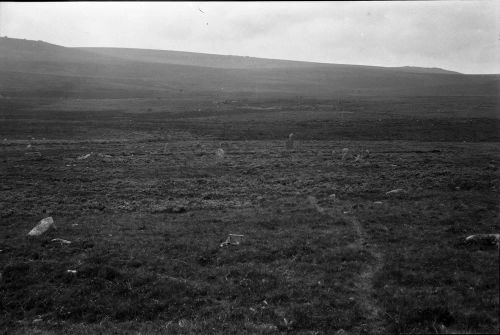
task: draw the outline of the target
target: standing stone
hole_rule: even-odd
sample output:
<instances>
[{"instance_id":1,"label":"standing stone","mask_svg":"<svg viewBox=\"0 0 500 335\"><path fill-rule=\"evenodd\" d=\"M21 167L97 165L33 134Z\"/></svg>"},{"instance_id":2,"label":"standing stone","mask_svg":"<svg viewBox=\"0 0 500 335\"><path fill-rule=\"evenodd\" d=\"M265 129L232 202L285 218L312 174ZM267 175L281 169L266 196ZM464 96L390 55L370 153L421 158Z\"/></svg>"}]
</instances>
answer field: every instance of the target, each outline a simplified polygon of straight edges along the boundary
<instances>
[{"instance_id":1,"label":"standing stone","mask_svg":"<svg viewBox=\"0 0 500 335\"><path fill-rule=\"evenodd\" d=\"M342 151L342 160L345 160L346 159L349 152L349 149L347 148L343 148Z\"/></svg>"},{"instance_id":2,"label":"standing stone","mask_svg":"<svg viewBox=\"0 0 500 335\"><path fill-rule=\"evenodd\" d=\"M293 149L294 145L294 140L293 138L294 134L292 133L290 133L286 143L286 148L289 149Z\"/></svg>"},{"instance_id":3,"label":"standing stone","mask_svg":"<svg viewBox=\"0 0 500 335\"><path fill-rule=\"evenodd\" d=\"M222 148L218 148L215 153L216 157L215 157L217 162L219 162L223 161L225 156L225 152Z\"/></svg>"}]
</instances>

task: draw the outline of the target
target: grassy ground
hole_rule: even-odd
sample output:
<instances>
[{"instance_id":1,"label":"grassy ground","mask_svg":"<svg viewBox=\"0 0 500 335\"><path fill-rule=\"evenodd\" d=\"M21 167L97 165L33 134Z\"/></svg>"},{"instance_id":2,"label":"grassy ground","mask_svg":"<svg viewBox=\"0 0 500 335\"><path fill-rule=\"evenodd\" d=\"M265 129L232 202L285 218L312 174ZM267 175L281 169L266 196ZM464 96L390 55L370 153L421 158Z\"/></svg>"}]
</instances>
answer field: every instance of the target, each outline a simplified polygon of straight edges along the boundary
<instances>
[{"instance_id":1,"label":"grassy ground","mask_svg":"<svg viewBox=\"0 0 500 335\"><path fill-rule=\"evenodd\" d=\"M498 333L499 293L498 247L464 244L464 237L476 233L498 232L499 153L495 142L464 143L460 137L476 133L491 139L497 129L493 122L492 129L468 125L460 134L454 127L461 120L436 125L435 134L444 134L440 142L430 142L426 127L411 127L412 119L385 117L382 122L399 124L390 141L358 139L355 119L348 125L337 116L330 118L330 128L317 128L327 135L318 137L314 127L305 128L294 149L288 151L280 138L286 127L276 122L282 115L264 123L268 126L248 132L250 140L233 140L227 125L205 118L214 131L207 131L197 117L183 124L150 112L139 116L108 111L84 120L80 114L22 108L24 122L4 108L1 137L0 248L0 329L9 334L192 333L230 334L235 333L262 334L272 333L331 334L342 329L352 334L397 333ZM52 216L57 227L39 238L27 238L27 232L45 216ZM244 234L242 245L220 247L229 234ZM345 126L347 140L333 138L338 125ZM223 161L215 161L215 151L221 144L227 154ZM407 141L403 127L408 127L419 140ZM370 156L355 162L356 153L369 149ZM235 134L245 126L244 120L232 123ZM341 148L350 148L347 159L341 160ZM51 241L55 238L70 240L71 245ZM385 193L398 187L405 191L391 195ZM290 121L288 127L313 120ZM90 158L78 160L79 156L92 152ZM384 127L376 128L383 139ZM449 132L455 141L446 141ZM485 118L473 121L488 123Z\"/></svg>"}]
</instances>

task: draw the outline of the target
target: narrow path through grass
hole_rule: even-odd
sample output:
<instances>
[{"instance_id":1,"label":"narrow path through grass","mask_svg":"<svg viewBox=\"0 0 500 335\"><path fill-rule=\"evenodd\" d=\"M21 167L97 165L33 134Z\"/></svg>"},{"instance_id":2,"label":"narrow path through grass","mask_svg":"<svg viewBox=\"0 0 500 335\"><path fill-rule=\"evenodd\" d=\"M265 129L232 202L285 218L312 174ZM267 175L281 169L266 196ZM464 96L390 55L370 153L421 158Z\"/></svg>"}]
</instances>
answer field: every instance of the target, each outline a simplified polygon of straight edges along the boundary
<instances>
[{"instance_id":1,"label":"narrow path through grass","mask_svg":"<svg viewBox=\"0 0 500 335\"><path fill-rule=\"evenodd\" d=\"M344 212L339 208L352 208L352 204L343 201L338 207L333 209L317 208L317 209L331 217L337 219L341 217L343 221L348 222L356 233L357 239L349 247L368 252L373 260L371 263L367 264L357 279L355 285L357 289L357 301L366 318L370 323L367 325L358 325L360 331L368 327L371 334L384 334L384 320L383 316L384 312L374 297L374 291L373 282L375 275L382 269L384 258L383 253L378 250L377 246L370 242L365 230L357 218L353 215L351 211Z\"/></svg>"},{"instance_id":2,"label":"narrow path through grass","mask_svg":"<svg viewBox=\"0 0 500 335\"><path fill-rule=\"evenodd\" d=\"M366 313L367 319L371 321L372 334L380 334L384 333L383 320L383 310L378 304L374 297L373 279L376 273L380 271L383 265L383 254L377 250L377 247L368 241L366 234L361 224L357 218L353 216L345 216L344 219L351 223L357 234L360 248L363 248L370 253L373 257L372 263L367 265L364 270L360 275L356 284L358 289L359 299L362 308Z\"/></svg>"}]
</instances>

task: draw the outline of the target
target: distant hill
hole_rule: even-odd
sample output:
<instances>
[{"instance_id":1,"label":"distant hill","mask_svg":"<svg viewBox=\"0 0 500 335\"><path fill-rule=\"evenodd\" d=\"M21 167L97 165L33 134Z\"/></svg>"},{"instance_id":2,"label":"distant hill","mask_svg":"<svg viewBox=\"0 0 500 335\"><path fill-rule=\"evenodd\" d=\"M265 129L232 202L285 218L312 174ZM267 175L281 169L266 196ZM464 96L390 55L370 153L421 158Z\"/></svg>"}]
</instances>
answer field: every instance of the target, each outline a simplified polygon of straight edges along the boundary
<instances>
[{"instance_id":1,"label":"distant hill","mask_svg":"<svg viewBox=\"0 0 500 335\"><path fill-rule=\"evenodd\" d=\"M403 67L397 67L391 68L398 71L399 71L415 73L419 73L438 74L462 74L458 72L432 67L434 68L426 68L409 66L405 66Z\"/></svg>"},{"instance_id":2,"label":"distant hill","mask_svg":"<svg viewBox=\"0 0 500 335\"><path fill-rule=\"evenodd\" d=\"M321 63L297 61L259 58L239 56L210 54L179 51L158 50L144 49L118 48L104 48L95 47L91 48L75 48L101 55L110 56L122 59L152 63L188 65L219 68L234 69L265 69L288 68L303 68L322 67L327 66L331 68L341 68L350 67L353 69L368 68L382 68L380 67L357 65L344 65ZM399 71L419 73L457 74L459 73L438 68L430 68L410 67L406 67L384 68L388 70L392 69Z\"/></svg>"},{"instance_id":3,"label":"distant hill","mask_svg":"<svg viewBox=\"0 0 500 335\"><path fill-rule=\"evenodd\" d=\"M415 96L422 95L498 95L499 75L466 75L441 69L431 68L405 67L391 68L370 66L330 64L207 54L187 52L154 50L113 48L68 48L44 42L0 37L0 95L5 97L12 96L32 96L97 98L140 97L159 97L199 95L225 97L237 96L280 97L299 96L321 98L350 95L388 96L403 95Z\"/></svg>"},{"instance_id":4,"label":"distant hill","mask_svg":"<svg viewBox=\"0 0 500 335\"><path fill-rule=\"evenodd\" d=\"M300 67L310 67L315 65L315 63L299 62L283 60L264 59L260 58L225 55L220 55L178 51L157 50L143 49L119 48L95 48L76 48L74 49L90 52L95 54L115 57L120 59L152 63L185 65L231 69L254 69L277 68Z\"/></svg>"}]
</instances>

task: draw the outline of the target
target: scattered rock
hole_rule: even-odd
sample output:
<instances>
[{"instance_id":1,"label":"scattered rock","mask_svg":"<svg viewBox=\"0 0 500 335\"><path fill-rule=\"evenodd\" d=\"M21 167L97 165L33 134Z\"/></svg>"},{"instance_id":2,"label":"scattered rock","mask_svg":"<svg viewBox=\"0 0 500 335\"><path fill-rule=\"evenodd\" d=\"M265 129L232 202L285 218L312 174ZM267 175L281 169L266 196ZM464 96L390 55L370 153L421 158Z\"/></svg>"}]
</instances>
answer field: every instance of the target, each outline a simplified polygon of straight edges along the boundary
<instances>
[{"instance_id":1,"label":"scattered rock","mask_svg":"<svg viewBox=\"0 0 500 335\"><path fill-rule=\"evenodd\" d=\"M274 332L278 330L278 328L276 325L270 324L261 324L247 323L246 326L248 328L258 331L258 333L264 332L265 333L270 332Z\"/></svg>"},{"instance_id":2,"label":"scattered rock","mask_svg":"<svg viewBox=\"0 0 500 335\"><path fill-rule=\"evenodd\" d=\"M124 201L124 203L117 206L117 207L119 210L128 211L133 211L134 209L134 208L133 204L127 201Z\"/></svg>"},{"instance_id":3,"label":"scattered rock","mask_svg":"<svg viewBox=\"0 0 500 335\"><path fill-rule=\"evenodd\" d=\"M101 203L97 202L91 202L88 204L88 208L91 209L102 211L103 210L107 207Z\"/></svg>"},{"instance_id":4,"label":"scattered rock","mask_svg":"<svg viewBox=\"0 0 500 335\"><path fill-rule=\"evenodd\" d=\"M405 192L404 189L396 189L386 192L386 195L395 194L401 193Z\"/></svg>"},{"instance_id":5,"label":"scattered rock","mask_svg":"<svg viewBox=\"0 0 500 335\"><path fill-rule=\"evenodd\" d=\"M174 213L182 213L186 212L186 208L182 206L175 206L171 208L171 212Z\"/></svg>"},{"instance_id":6,"label":"scattered rock","mask_svg":"<svg viewBox=\"0 0 500 335\"><path fill-rule=\"evenodd\" d=\"M220 245L220 247L223 247L227 245L240 245L243 239L244 235L234 234L229 234L228 238L223 242Z\"/></svg>"},{"instance_id":7,"label":"scattered rock","mask_svg":"<svg viewBox=\"0 0 500 335\"><path fill-rule=\"evenodd\" d=\"M167 211L171 208L169 207L158 205L152 205L151 212L154 213L158 213L169 212Z\"/></svg>"},{"instance_id":8,"label":"scattered rock","mask_svg":"<svg viewBox=\"0 0 500 335\"><path fill-rule=\"evenodd\" d=\"M381 201L376 201L372 204L378 205L382 205L384 203Z\"/></svg>"},{"instance_id":9,"label":"scattered rock","mask_svg":"<svg viewBox=\"0 0 500 335\"><path fill-rule=\"evenodd\" d=\"M336 333L335 331L335 335L348 335L348 332L343 329L339 329Z\"/></svg>"},{"instance_id":10,"label":"scattered rock","mask_svg":"<svg viewBox=\"0 0 500 335\"><path fill-rule=\"evenodd\" d=\"M52 227L54 227L54 222L52 217L48 217L43 219L42 219L39 224L32 229L28 234L30 236L39 236L46 232L46 231Z\"/></svg>"},{"instance_id":11,"label":"scattered rock","mask_svg":"<svg viewBox=\"0 0 500 335\"><path fill-rule=\"evenodd\" d=\"M63 239L59 238L55 238L50 241L52 242L59 242L63 244L71 244L71 241L70 241Z\"/></svg>"},{"instance_id":12,"label":"scattered rock","mask_svg":"<svg viewBox=\"0 0 500 335\"><path fill-rule=\"evenodd\" d=\"M151 211L153 212L151 213L174 213L178 214L179 213L183 213L187 211L187 210L184 206L180 205L170 206L158 205L154 205Z\"/></svg>"},{"instance_id":13,"label":"scattered rock","mask_svg":"<svg viewBox=\"0 0 500 335\"><path fill-rule=\"evenodd\" d=\"M186 328L190 326L190 322L189 321L185 319L182 319L178 321L178 323L179 327L184 328Z\"/></svg>"},{"instance_id":14,"label":"scattered rock","mask_svg":"<svg viewBox=\"0 0 500 335\"><path fill-rule=\"evenodd\" d=\"M484 245L495 245L495 243L498 247L500 243L500 234L474 234L476 235L471 235L466 238L464 242Z\"/></svg>"},{"instance_id":15,"label":"scattered rock","mask_svg":"<svg viewBox=\"0 0 500 335\"><path fill-rule=\"evenodd\" d=\"M69 269L65 272L72 274L77 274L77 270Z\"/></svg>"},{"instance_id":16,"label":"scattered rock","mask_svg":"<svg viewBox=\"0 0 500 335\"><path fill-rule=\"evenodd\" d=\"M283 320L284 326L288 328L295 322L291 320L288 320L288 319L284 317Z\"/></svg>"},{"instance_id":17,"label":"scattered rock","mask_svg":"<svg viewBox=\"0 0 500 335\"><path fill-rule=\"evenodd\" d=\"M84 160L89 158L90 156L91 158L92 153L91 153L77 157L77 160Z\"/></svg>"}]
</instances>

